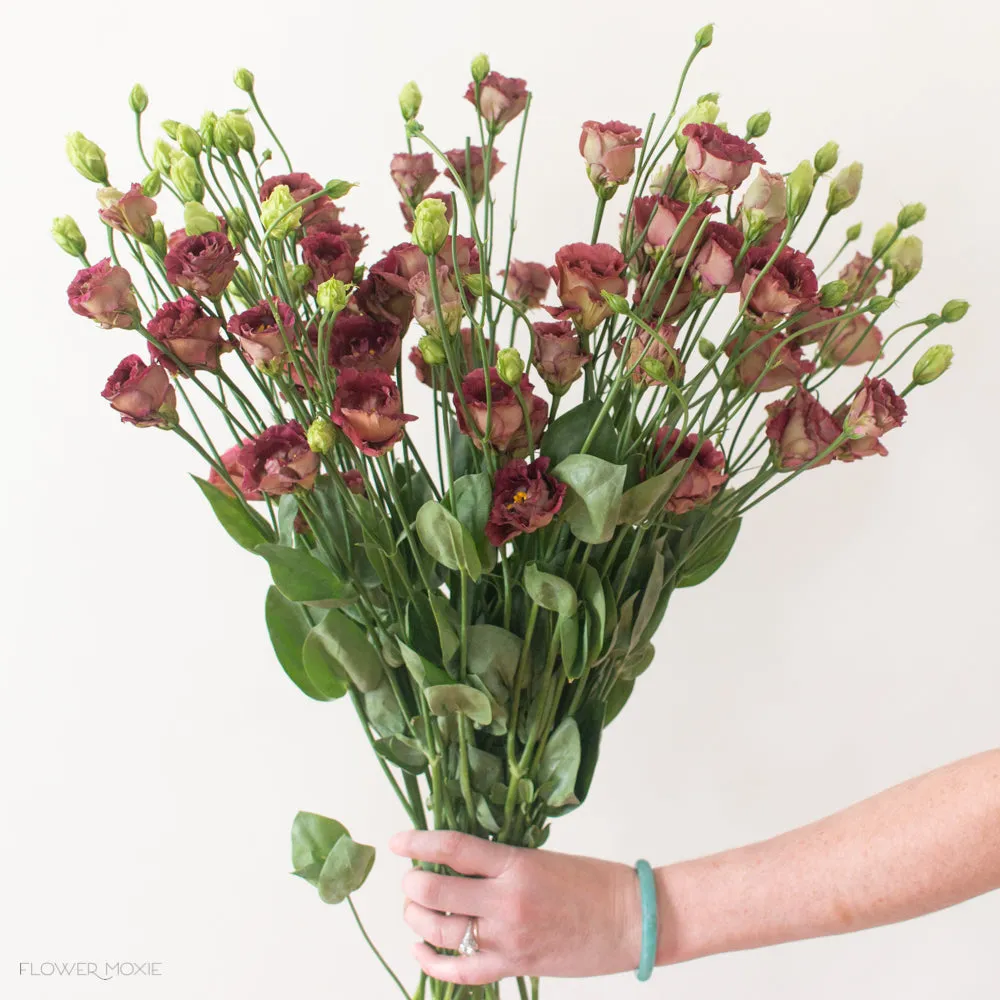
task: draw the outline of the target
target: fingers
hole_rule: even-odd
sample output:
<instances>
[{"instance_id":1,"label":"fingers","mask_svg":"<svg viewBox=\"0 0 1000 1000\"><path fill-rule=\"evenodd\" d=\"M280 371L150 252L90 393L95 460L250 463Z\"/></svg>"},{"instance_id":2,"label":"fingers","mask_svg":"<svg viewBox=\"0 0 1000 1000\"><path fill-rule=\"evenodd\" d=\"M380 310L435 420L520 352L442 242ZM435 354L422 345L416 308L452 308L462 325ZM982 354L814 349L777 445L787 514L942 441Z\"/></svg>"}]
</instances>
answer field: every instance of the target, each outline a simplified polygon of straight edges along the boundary
<instances>
[{"instance_id":1,"label":"fingers","mask_svg":"<svg viewBox=\"0 0 1000 1000\"><path fill-rule=\"evenodd\" d=\"M411 869L405 875L402 882L403 894L411 900L431 910L467 916L483 916L495 908L496 892L491 888L494 884L490 880L469 878L458 875L439 875L419 869Z\"/></svg>"},{"instance_id":2,"label":"fingers","mask_svg":"<svg viewBox=\"0 0 1000 1000\"><path fill-rule=\"evenodd\" d=\"M494 843L474 836L453 831L419 831L411 830L396 834L390 841L390 848L394 853L417 860L446 865L463 874L484 876L494 878L504 873L515 853L515 848Z\"/></svg>"},{"instance_id":3,"label":"fingers","mask_svg":"<svg viewBox=\"0 0 1000 1000\"><path fill-rule=\"evenodd\" d=\"M459 945L465 934L469 920L468 916L453 914L449 915L430 909L408 899L404 911L404 919L408 926L426 942L436 947L457 950ZM484 951L487 947L481 928L481 921L477 921L477 939Z\"/></svg>"},{"instance_id":4,"label":"fingers","mask_svg":"<svg viewBox=\"0 0 1000 1000\"><path fill-rule=\"evenodd\" d=\"M439 980L465 985L482 985L498 981L506 976L507 972L503 958L497 953L484 950L471 956L457 956L439 955L427 944L422 942L414 945L413 954L423 970L429 976Z\"/></svg>"}]
</instances>

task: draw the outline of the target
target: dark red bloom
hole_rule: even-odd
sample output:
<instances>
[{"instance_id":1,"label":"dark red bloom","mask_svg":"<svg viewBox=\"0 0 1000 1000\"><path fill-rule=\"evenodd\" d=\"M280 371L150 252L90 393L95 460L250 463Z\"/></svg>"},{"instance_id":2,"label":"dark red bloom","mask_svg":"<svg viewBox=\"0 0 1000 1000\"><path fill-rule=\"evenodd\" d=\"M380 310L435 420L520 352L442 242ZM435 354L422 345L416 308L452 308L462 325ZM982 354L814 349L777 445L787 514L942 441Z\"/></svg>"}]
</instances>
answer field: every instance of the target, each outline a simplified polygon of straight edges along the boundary
<instances>
[{"instance_id":1,"label":"dark red bloom","mask_svg":"<svg viewBox=\"0 0 1000 1000\"><path fill-rule=\"evenodd\" d=\"M249 438L243 440L241 444L236 444L219 456L223 467L232 481L246 500L251 501L260 501L264 499L263 495L258 489L244 490L243 485L245 470L240 460L240 455L246 446L253 443L253 439ZM234 492L228 481L213 465L209 469L208 482L228 496L235 496Z\"/></svg>"},{"instance_id":2,"label":"dark red bloom","mask_svg":"<svg viewBox=\"0 0 1000 1000\"><path fill-rule=\"evenodd\" d=\"M221 354L232 349L232 344L221 338L220 331L222 322L219 318L207 315L197 301L189 296L175 301L164 303L147 323L147 331L168 349L169 354L162 352L155 344L149 343L149 352L153 361L160 361L168 371L174 374L179 370L174 358L181 362L189 369L218 370Z\"/></svg>"},{"instance_id":3,"label":"dark red bloom","mask_svg":"<svg viewBox=\"0 0 1000 1000\"><path fill-rule=\"evenodd\" d=\"M563 395L582 374L584 366L592 359L593 355L581 352L579 332L568 322L534 322L534 349L533 364L553 395Z\"/></svg>"},{"instance_id":4,"label":"dark red bloom","mask_svg":"<svg viewBox=\"0 0 1000 1000\"><path fill-rule=\"evenodd\" d=\"M391 324L381 323L366 315L343 312L337 316L331 331L329 362L336 369L350 368L359 371L380 370L390 374L395 370L401 351L401 339L397 328Z\"/></svg>"},{"instance_id":5,"label":"dark red bloom","mask_svg":"<svg viewBox=\"0 0 1000 1000\"><path fill-rule=\"evenodd\" d=\"M771 455L776 468L784 470L794 470L811 462L815 468L833 462L835 455L832 451L818 461L815 460L831 447L841 434L841 427L815 396L799 386L792 397L769 404L766 408L768 419L765 430L766 436L771 442Z\"/></svg>"},{"instance_id":6,"label":"dark red bloom","mask_svg":"<svg viewBox=\"0 0 1000 1000\"><path fill-rule=\"evenodd\" d=\"M607 244L574 243L564 246L556 253L555 265L550 271L563 307L546 307L555 320L571 319L579 329L587 332L592 331L612 312L601 295L602 290L623 296L627 290L627 280L621 275L625 268L625 259L617 249Z\"/></svg>"},{"instance_id":7,"label":"dark red bloom","mask_svg":"<svg viewBox=\"0 0 1000 1000\"><path fill-rule=\"evenodd\" d=\"M121 420L142 427L156 426L163 427L169 422L176 420L176 392L165 369L158 364L146 365L138 355L132 354L123 359L109 378L101 395L110 402L112 407L121 414Z\"/></svg>"},{"instance_id":8,"label":"dark red bloom","mask_svg":"<svg viewBox=\"0 0 1000 1000\"><path fill-rule=\"evenodd\" d=\"M105 329L118 328L131 328L134 323L133 315L138 308L131 286L131 279L128 271L123 267L111 265L110 258L106 258L91 266L79 270L67 290L70 308L79 315L93 319Z\"/></svg>"},{"instance_id":9,"label":"dark red bloom","mask_svg":"<svg viewBox=\"0 0 1000 1000\"><path fill-rule=\"evenodd\" d=\"M305 286L306 290L314 294L318 286L333 277L347 284L352 281L357 261L348 243L343 237L321 232L303 238L299 244L302 254L303 262L313 270L313 276Z\"/></svg>"},{"instance_id":10,"label":"dark red bloom","mask_svg":"<svg viewBox=\"0 0 1000 1000\"><path fill-rule=\"evenodd\" d=\"M164 259L164 265L169 282L195 295L211 299L219 299L229 284L237 268L236 258L239 252L221 232L209 232L204 234L188 237L169 249Z\"/></svg>"},{"instance_id":11,"label":"dark red bloom","mask_svg":"<svg viewBox=\"0 0 1000 1000\"><path fill-rule=\"evenodd\" d=\"M744 240L743 234L738 228L724 223L711 221L707 223L704 234L704 239L692 263L692 269L697 276L699 286L709 294L713 294L723 287L728 292L736 292L740 287L744 267L742 261L738 270L735 263L743 246Z\"/></svg>"},{"instance_id":12,"label":"dark red bloom","mask_svg":"<svg viewBox=\"0 0 1000 1000\"><path fill-rule=\"evenodd\" d=\"M695 507L709 502L722 488L729 476L724 471L726 456L708 440L700 441L698 433L689 434L685 439L679 441L681 431L665 427L658 431L655 441L655 463L661 472L679 463L689 463L688 469L673 491L665 506L667 511L679 514L686 513Z\"/></svg>"},{"instance_id":13,"label":"dark red bloom","mask_svg":"<svg viewBox=\"0 0 1000 1000\"><path fill-rule=\"evenodd\" d=\"M470 437L477 447L481 447L481 436L485 434L489 423L489 442L496 450L518 457L526 454L529 448L529 435L521 405L513 389L500 378L495 367L489 369L490 398L487 402L485 371L478 367L467 375L462 383L462 396L479 433L470 430L457 392L453 398L459 430ZM534 395L533 387L527 377L523 375L519 387L529 415L532 442L538 447L548 415L548 405L545 400Z\"/></svg>"},{"instance_id":14,"label":"dark red bloom","mask_svg":"<svg viewBox=\"0 0 1000 1000\"><path fill-rule=\"evenodd\" d=\"M278 185L288 186L290 195L296 202L322 191L324 186L308 174L300 171L287 174L274 176L264 181L259 190L260 203L264 203ZM301 223L304 227L338 222L340 210L332 201L328 195L323 195L304 205Z\"/></svg>"},{"instance_id":15,"label":"dark red bloom","mask_svg":"<svg viewBox=\"0 0 1000 1000\"><path fill-rule=\"evenodd\" d=\"M634 200L630 214L629 239L634 242L641 236L642 240L636 256L638 266L643 269L652 255L658 257L669 243L671 258L683 259L693 243L704 220L720 210L706 202L697 207L679 230L681 223L691 206L686 202L670 198L666 195L648 195Z\"/></svg>"},{"instance_id":16,"label":"dark red bloom","mask_svg":"<svg viewBox=\"0 0 1000 1000\"><path fill-rule=\"evenodd\" d=\"M485 185L484 150L482 146L471 146L467 151L464 147L450 150L444 154L455 172L461 177L469 195L474 202L478 202L483 196ZM491 180L504 165L494 148L491 155L489 176ZM450 170L445 172L451 182L455 183L454 174Z\"/></svg>"},{"instance_id":17,"label":"dark red bloom","mask_svg":"<svg viewBox=\"0 0 1000 1000\"><path fill-rule=\"evenodd\" d=\"M383 455L402 439L405 423L418 418L401 412L401 400L398 388L390 376L381 370L362 371L346 368L339 373L334 398L334 407L331 419L362 453L373 456Z\"/></svg>"},{"instance_id":18,"label":"dark red bloom","mask_svg":"<svg viewBox=\"0 0 1000 1000\"><path fill-rule=\"evenodd\" d=\"M811 259L804 254L787 246L783 248L772 265L764 270L779 244L751 247L745 257L746 273L742 281L741 302L745 302L749 296L748 312L766 326L772 326L786 317L809 308L817 302L819 286Z\"/></svg>"},{"instance_id":19,"label":"dark red bloom","mask_svg":"<svg viewBox=\"0 0 1000 1000\"><path fill-rule=\"evenodd\" d=\"M297 421L290 422L269 427L242 447L238 455L238 461L245 471L241 487L245 495L257 491L271 495L280 495L292 492L297 487L310 490L314 484L320 461L319 454L310 451L304 430Z\"/></svg>"},{"instance_id":20,"label":"dark red bloom","mask_svg":"<svg viewBox=\"0 0 1000 1000\"><path fill-rule=\"evenodd\" d=\"M274 297L270 302L262 301L252 308L231 317L227 325L228 332L239 340L243 355L251 363L264 364L287 354L286 339L289 345L295 345L295 313L289 306Z\"/></svg>"},{"instance_id":21,"label":"dark red bloom","mask_svg":"<svg viewBox=\"0 0 1000 1000\"><path fill-rule=\"evenodd\" d=\"M525 80L518 78L509 78L491 70L479 84L479 93L478 106L476 100L476 87L474 83L469 84L464 98L477 107L484 120L492 126L494 132L498 132L525 109L528 97Z\"/></svg>"},{"instance_id":22,"label":"dark red bloom","mask_svg":"<svg viewBox=\"0 0 1000 1000\"><path fill-rule=\"evenodd\" d=\"M520 534L532 533L549 524L561 508L567 488L566 484L547 474L550 459L541 457L529 464L521 459L513 459L496 473L493 490L493 505L484 531L488 541L498 548Z\"/></svg>"},{"instance_id":23,"label":"dark red bloom","mask_svg":"<svg viewBox=\"0 0 1000 1000\"><path fill-rule=\"evenodd\" d=\"M390 165L390 174L400 194L414 202L418 202L438 175L439 171L435 167L432 153L400 153L393 156Z\"/></svg>"},{"instance_id":24,"label":"dark red bloom","mask_svg":"<svg viewBox=\"0 0 1000 1000\"><path fill-rule=\"evenodd\" d=\"M711 195L732 191L740 185L750 173L753 163L765 163L764 159L754 145L712 123L703 122L686 126L682 133L688 140L685 152L685 164L689 175L693 180L698 194Z\"/></svg>"}]
</instances>

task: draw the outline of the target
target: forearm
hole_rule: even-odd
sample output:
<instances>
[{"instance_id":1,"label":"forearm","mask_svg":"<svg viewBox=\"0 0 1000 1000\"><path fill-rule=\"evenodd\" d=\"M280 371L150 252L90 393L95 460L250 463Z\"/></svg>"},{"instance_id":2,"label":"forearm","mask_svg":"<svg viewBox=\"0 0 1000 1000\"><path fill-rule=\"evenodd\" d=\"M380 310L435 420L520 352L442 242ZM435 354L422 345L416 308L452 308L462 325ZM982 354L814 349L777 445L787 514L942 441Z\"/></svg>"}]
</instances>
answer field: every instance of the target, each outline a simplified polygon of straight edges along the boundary
<instances>
[{"instance_id":1,"label":"forearm","mask_svg":"<svg viewBox=\"0 0 1000 1000\"><path fill-rule=\"evenodd\" d=\"M966 759L893 788L816 823L757 844L657 869L661 929L657 960L660 965L713 954L856 930L917 917L1000 887L1000 749Z\"/></svg>"}]
</instances>

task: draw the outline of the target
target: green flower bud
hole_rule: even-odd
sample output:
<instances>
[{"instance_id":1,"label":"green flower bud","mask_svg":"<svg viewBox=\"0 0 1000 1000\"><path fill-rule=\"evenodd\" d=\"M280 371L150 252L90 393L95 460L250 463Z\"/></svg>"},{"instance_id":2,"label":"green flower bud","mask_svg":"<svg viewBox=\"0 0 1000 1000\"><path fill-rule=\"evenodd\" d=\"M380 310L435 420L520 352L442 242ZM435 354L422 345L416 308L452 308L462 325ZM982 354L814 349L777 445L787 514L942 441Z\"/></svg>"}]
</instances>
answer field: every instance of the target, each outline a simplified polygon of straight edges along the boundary
<instances>
[{"instance_id":1,"label":"green flower bud","mask_svg":"<svg viewBox=\"0 0 1000 1000\"><path fill-rule=\"evenodd\" d=\"M364 264L359 264L355 267L352 278L353 285L359 285L364 278L366 267Z\"/></svg>"},{"instance_id":2,"label":"green flower bud","mask_svg":"<svg viewBox=\"0 0 1000 1000\"><path fill-rule=\"evenodd\" d=\"M827 283L820 289L820 305L824 308L834 308L842 303L850 290L847 282L838 279Z\"/></svg>"},{"instance_id":3,"label":"green flower bud","mask_svg":"<svg viewBox=\"0 0 1000 1000\"><path fill-rule=\"evenodd\" d=\"M900 211L897 218L897 224L900 229L905 229L913 226L924 220L926 216L926 208L924 204L920 203L912 203L904 206Z\"/></svg>"},{"instance_id":4,"label":"green flower bud","mask_svg":"<svg viewBox=\"0 0 1000 1000\"><path fill-rule=\"evenodd\" d=\"M334 200L344 197L353 187L358 186L356 183L335 179L328 182L324 189L325 194L329 197Z\"/></svg>"},{"instance_id":5,"label":"green flower bud","mask_svg":"<svg viewBox=\"0 0 1000 1000\"><path fill-rule=\"evenodd\" d=\"M225 157L233 157L238 153L240 146L239 139L228 116L224 116L216 121L213 128L213 146Z\"/></svg>"},{"instance_id":6,"label":"green flower bud","mask_svg":"<svg viewBox=\"0 0 1000 1000\"><path fill-rule=\"evenodd\" d=\"M214 112L210 111L206 111L202 117L199 129L204 145L211 147L214 143L214 131L218 118Z\"/></svg>"},{"instance_id":7,"label":"green flower bud","mask_svg":"<svg viewBox=\"0 0 1000 1000\"><path fill-rule=\"evenodd\" d=\"M695 41L696 45L699 49L709 47L712 43L714 35L714 26L710 23L699 29L695 36Z\"/></svg>"},{"instance_id":8,"label":"green flower bud","mask_svg":"<svg viewBox=\"0 0 1000 1000\"><path fill-rule=\"evenodd\" d=\"M137 114L142 114L148 106L148 93L142 85L137 83L133 87L129 96L129 105L133 112Z\"/></svg>"},{"instance_id":9,"label":"green flower bud","mask_svg":"<svg viewBox=\"0 0 1000 1000\"><path fill-rule=\"evenodd\" d=\"M624 315L629 313L630 309L628 301L622 296L605 290L601 290L601 296L613 312L620 315Z\"/></svg>"},{"instance_id":10,"label":"green flower bud","mask_svg":"<svg viewBox=\"0 0 1000 1000\"><path fill-rule=\"evenodd\" d=\"M51 231L53 239L65 252L75 257L82 257L86 251L86 241L76 222L72 217L68 215L54 219Z\"/></svg>"},{"instance_id":11,"label":"green flower bud","mask_svg":"<svg viewBox=\"0 0 1000 1000\"><path fill-rule=\"evenodd\" d=\"M142 180L141 185L142 191L144 195L151 198L155 198L160 192L162 188L162 178L160 174L157 170L153 170Z\"/></svg>"},{"instance_id":12,"label":"green flower bud","mask_svg":"<svg viewBox=\"0 0 1000 1000\"><path fill-rule=\"evenodd\" d=\"M815 174L812 164L807 160L803 160L790 174L786 179L787 201L787 210L790 218L797 218L804 212L806 208L813 191L815 180Z\"/></svg>"},{"instance_id":13,"label":"green flower bud","mask_svg":"<svg viewBox=\"0 0 1000 1000\"><path fill-rule=\"evenodd\" d=\"M320 454L328 453L334 446L336 439L336 430L333 424L327 419L319 417L312 422L307 431L307 442L311 451Z\"/></svg>"},{"instance_id":14,"label":"green flower bud","mask_svg":"<svg viewBox=\"0 0 1000 1000\"><path fill-rule=\"evenodd\" d=\"M446 214L447 207L441 200L434 198L421 201L415 208L412 238L414 243L427 254L434 255L440 250L448 236L450 229Z\"/></svg>"},{"instance_id":15,"label":"green flower bud","mask_svg":"<svg viewBox=\"0 0 1000 1000\"><path fill-rule=\"evenodd\" d=\"M751 243L755 243L767 229L769 229L774 223L764 210L756 208L744 209L743 214L746 235Z\"/></svg>"},{"instance_id":16,"label":"green flower bud","mask_svg":"<svg viewBox=\"0 0 1000 1000\"><path fill-rule=\"evenodd\" d=\"M852 225L846 230L846 241L851 242L855 241L860 237L862 230L862 225L860 222Z\"/></svg>"},{"instance_id":17,"label":"green flower bud","mask_svg":"<svg viewBox=\"0 0 1000 1000\"><path fill-rule=\"evenodd\" d=\"M813 161L817 174L823 174L832 169L836 165L839 155L839 145L835 142L831 141L824 144L816 153Z\"/></svg>"},{"instance_id":18,"label":"green flower bud","mask_svg":"<svg viewBox=\"0 0 1000 1000\"><path fill-rule=\"evenodd\" d=\"M176 120L168 119L161 122L161 127L171 140L177 140L177 129L179 124Z\"/></svg>"},{"instance_id":19,"label":"green flower bud","mask_svg":"<svg viewBox=\"0 0 1000 1000\"><path fill-rule=\"evenodd\" d=\"M242 112L233 110L227 113L223 118L235 135L240 148L249 152L253 150L255 143L255 132L251 123Z\"/></svg>"},{"instance_id":20,"label":"green flower bud","mask_svg":"<svg viewBox=\"0 0 1000 1000\"><path fill-rule=\"evenodd\" d=\"M261 221L266 230L270 230L269 237L280 241L300 225L302 210L291 196L289 187L285 185L277 185L269 196L261 205Z\"/></svg>"},{"instance_id":21,"label":"green flower bud","mask_svg":"<svg viewBox=\"0 0 1000 1000\"><path fill-rule=\"evenodd\" d=\"M640 363L640 368L654 380L663 383L670 381L670 374L662 361L656 358L646 356Z\"/></svg>"},{"instance_id":22,"label":"green flower bud","mask_svg":"<svg viewBox=\"0 0 1000 1000\"><path fill-rule=\"evenodd\" d=\"M868 310L875 315L880 315L885 312L894 305L894 298L890 296L875 296L869 301Z\"/></svg>"},{"instance_id":23,"label":"green flower bud","mask_svg":"<svg viewBox=\"0 0 1000 1000\"><path fill-rule=\"evenodd\" d=\"M153 233L150 244L161 258L165 256L167 245L167 239L164 224L160 221L155 219L153 227Z\"/></svg>"},{"instance_id":24,"label":"green flower bud","mask_svg":"<svg viewBox=\"0 0 1000 1000\"><path fill-rule=\"evenodd\" d=\"M481 297L485 291L492 291L492 285L488 277L485 277L479 273L472 273L463 277L464 284L474 296Z\"/></svg>"},{"instance_id":25,"label":"green flower bud","mask_svg":"<svg viewBox=\"0 0 1000 1000\"><path fill-rule=\"evenodd\" d=\"M318 307L325 312L338 314L344 309L347 303L348 286L337 278L332 277L317 287L316 298Z\"/></svg>"},{"instance_id":26,"label":"green flower bud","mask_svg":"<svg viewBox=\"0 0 1000 1000\"><path fill-rule=\"evenodd\" d=\"M255 78L253 73L245 68L238 68L234 73L233 79L236 87L248 93L252 92L254 85Z\"/></svg>"},{"instance_id":27,"label":"green flower bud","mask_svg":"<svg viewBox=\"0 0 1000 1000\"><path fill-rule=\"evenodd\" d=\"M518 386L525 370L523 359L516 348L504 348L499 351L496 364L497 372L502 381L511 386Z\"/></svg>"},{"instance_id":28,"label":"green flower bud","mask_svg":"<svg viewBox=\"0 0 1000 1000\"><path fill-rule=\"evenodd\" d=\"M747 137L752 139L762 137L769 129L771 122L771 115L769 111L765 111L752 115L748 120L746 130Z\"/></svg>"},{"instance_id":29,"label":"green flower bud","mask_svg":"<svg viewBox=\"0 0 1000 1000\"><path fill-rule=\"evenodd\" d=\"M697 99L696 103L702 103L709 102L718 104L720 99L720 92L707 92L707 93L700 95Z\"/></svg>"},{"instance_id":30,"label":"green flower bud","mask_svg":"<svg viewBox=\"0 0 1000 1000\"><path fill-rule=\"evenodd\" d=\"M948 323L952 323L957 322L964 318L969 308L969 304L966 300L956 299L952 299L947 302L943 308L941 314L943 320Z\"/></svg>"},{"instance_id":31,"label":"green flower bud","mask_svg":"<svg viewBox=\"0 0 1000 1000\"><path fill-rule=\"evenodd\" d=\"M891 246L886 255L886 260L892 271L892 293L894 294L915 278L921 269L922 265L922 241L919 237L910 235L899 239Z\"/></svg>"},{"instance_id":32,"label":"green flower bud","mask_svg":"<svg viewBox=\"0 0 1000 1000\"><path fill-rule=\"evenodd\" d=\"M951 366L954 355L953 348L949 345L936 345L929 348L914 365L912 376L912 381L918 385L926 385L936 380Z\"/></svg>"},{"instance_id":33,"label":"green flower bud","mask_svg":"<svg viewBox=\"0 0 1000 1000\"><path fill-rule=\"evenodd\" d=\"M405 121L409 122L415 119L419 113L422 102L422 95L415 81L411 81L404 85L399 95L399 105L401 113Z\"/></svg>"},{"instance_id":34,"label":"green flower bud","mask_svg":"<svg viewBox=\"0 0 1000 1000\"><path fill-rule=\"evenodd\" d=\"M483 81L490 71L490 63L488 57L485 53L480 53L473 58L471 65L471 72L473 80L478 83Z\"/></svg>"},{"instance_id":35,"label":"green flower bud","mask_svg":"<svg viewBox=\"0 0 1000 1000\"><path fill-rule=\"evenodd\" d=\"M887 223L878 230L873 240L872 249L872 255L873 259L878 259L890 248L897 235L897 227L891 223Z\"/></svg>"},{"instance_id":36,"label":"green flower bud","mask_svg":"<svg viewBox=\"0 0 1000 1000\"><path fill-rule=\"evenodd\" d=\"M853 204L857 197L860 189L863 172L863 165L858 162L853 162L838 173L831 183L827 200L827 212L832 215L838 213Z\"/></svg>"},{"instance_id":37,"label":"green flower bud","mask_svg":"<svg viewBox=\"0 0 1000 1000\"><path fill-rule=\"evenodd\" d=\"M442 343L439 338L425 334L418 342L418 349L425 362L429 365L442 365L446 364L447 360L446 354Z\"/></svg>"},{"instance_id":38,"label":"green flower bud","mask_svg":"<svg viewBox=\"0 0 1000 1000\"><path fill-rule=\"evenodd\" d=\"M219 230L219 224L217 216L208 210L201 202L189 201L184 205L184 225L186 233L190 236L201 235L208 232L214 232Z\"/></svg>"},{"instance_id":39,"label":"green flower bud","mask_svg":"<svg viewBox=\"0 0 1000 1000\"><path fill-rule=\"evenodd\" d=\"M412 137L424 132L424 126L415 120L406 121L405 131L407 136Z\"/></svg>"},{"instance_id":40,"label":"green flower bud","mask_svg":"<svg viewBox=\"0 0 1000 1000\"><path fill-rule=\"evenodd\" d=\"M152 159L154 168L164 176L169 175L173 160L179 153L165 140L159 137L154 142Z\"/></svg>"},{"instance_id":41,"label":"green flower bud","mask_svg":"<svg viewBox=\"0 0 1000 1000\"><path fill-rule=\"evenodd\" d=\"M194 158L187 154L181 154L174 159L170 169L170 178L183 201L187 202L191 201L200 202L204 194L203 184Z\"/></svg>"},{"instance_id":42,"label":"green flower bud","mask_svg":"<svg viewBox=\"0 0 1000 1000\"><path fill-rule=\"evenodd\" d=\"M314 270L308 265L304 264L300 264L292 267L289 272L289 278L292 284L300 288L302 288L311 281L314 275Z\"/></svg>"},{"instance_id":43,"label":"green flower bud","mask_svg":"<svg viewBox=\"0 0 1000 1000\"><path fill-rule=\"evenodd\" d=\"M679 150L685 150L689 139L681 133L690 124L699 124L705 122L716 123L719 112L719 105L712 101L699 101L682 116L678 124L675 135L675 142Z\"/></svg>"},{"instance_id":44,"label":"green flower bud","mask_svg":"<svg viewBox=\"0 0 1000 1000\"><path fill-rule=\"evenodd\" d=\"M733 367L727 367L722 373L720 380L720 384L726 392L731 392L741 385L737 370Z\"/></svg>"},{"instance_id":45,"label":"green flower bud","mask_svg":"<svg viewBox=\"0 0 1000 1000\"><path fill-rule=\"evenodd\" d=\"M108 186L108 174L104 151L95 143L87 139L80 131L70 133L66 141L66 153L70 163L81 175L92 182Z\"/></svg>"},{"instance_id":46,"label":"green flower bud","mask_svg":"<svg viewBox=\"0 0 1000 1000\"><path fill-rule=\"evenodd\" d=\"M717 352L717 348L716 345L706 338L703 337L698 340L698 351L705 360L711 360Z\"/></svg>"},{"instance_id":47,"label":"green flower bud","mask_svg":"<svg viewBox=\"0 0 1000 1000\"><path fill-rule=\"evenodd\" d=\"M241 207L236 206L225 211L225 216L227 224L227 230L232 240L241 241L245 238L249 231L249 222L245 213Z\"/></svg>"},{"instance_id":48,"label":"green flower bud","mask_svg":"<svg viewBox=\"0 0 1000 1000\"><path fill-rule=\"evenodd\" d=\"M198 157L202 150L203 146L201 137L197 131L188 125L182 123L177 125L177 132L176 137L181 148L185 153L192 157Z\"/></svg>"}]
</instances>

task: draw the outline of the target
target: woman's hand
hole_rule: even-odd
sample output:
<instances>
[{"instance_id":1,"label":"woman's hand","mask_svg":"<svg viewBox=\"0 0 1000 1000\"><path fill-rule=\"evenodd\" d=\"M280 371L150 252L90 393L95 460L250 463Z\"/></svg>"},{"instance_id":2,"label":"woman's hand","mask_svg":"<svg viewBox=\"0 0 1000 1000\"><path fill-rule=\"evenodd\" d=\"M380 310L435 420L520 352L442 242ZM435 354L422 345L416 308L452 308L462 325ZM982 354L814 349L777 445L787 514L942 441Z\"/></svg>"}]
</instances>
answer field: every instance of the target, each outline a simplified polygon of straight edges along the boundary
<instances>
[{"instance_id":1,"label":"woman's hand","mask_svg":"<svg viewBox=\"0 0 1000 1000\"><path fill-rule=\"evenodd\" d=\"M637 967L641 943L641 902L635 870L625 865L542 850L509 847L457 832L406 831L395 835L389 843L393 852L415 860L444 865L461 874L440 875L414 867L403 878L405 921L423 940L414 946L414 954L422 969L434 979L476 986L515 976L581 977L616 973ZM478 953L470 956L439 955L431 946L457 950L471 916L477 918Z\"/></svg>"}]
</instances>

